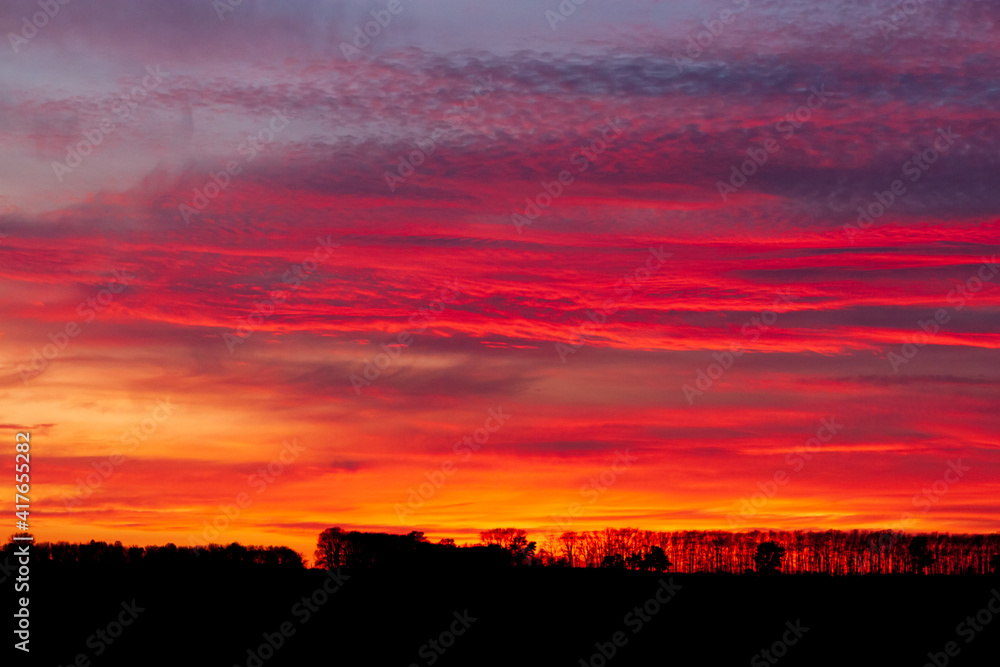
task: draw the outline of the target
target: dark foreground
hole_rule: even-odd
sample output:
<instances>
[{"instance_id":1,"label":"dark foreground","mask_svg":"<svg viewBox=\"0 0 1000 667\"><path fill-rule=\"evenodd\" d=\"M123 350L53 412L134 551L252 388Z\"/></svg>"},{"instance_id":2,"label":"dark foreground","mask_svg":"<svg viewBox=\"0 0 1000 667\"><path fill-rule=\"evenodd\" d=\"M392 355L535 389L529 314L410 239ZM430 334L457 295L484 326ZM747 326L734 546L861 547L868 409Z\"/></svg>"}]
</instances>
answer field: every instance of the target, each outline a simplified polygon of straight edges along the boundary
<instances>
[{"instance_id":1,"label":"dark foreground","mask_svg":"<svg viewBox=\"0 0 1000 667\"><path fill-rule=\"evenodd\" d=\"M343 573L338 580L319 570L174 571L155 575L124 571L40 571L32 573L30 662L17 650L11 664L79 665L174 664L260 667L278 665L610 665L961 665L1000 665L1000 577L877 577L844 578L793 576L656 575L613 571L520 568L486 572Z\"/></svg>"}]
</instances>

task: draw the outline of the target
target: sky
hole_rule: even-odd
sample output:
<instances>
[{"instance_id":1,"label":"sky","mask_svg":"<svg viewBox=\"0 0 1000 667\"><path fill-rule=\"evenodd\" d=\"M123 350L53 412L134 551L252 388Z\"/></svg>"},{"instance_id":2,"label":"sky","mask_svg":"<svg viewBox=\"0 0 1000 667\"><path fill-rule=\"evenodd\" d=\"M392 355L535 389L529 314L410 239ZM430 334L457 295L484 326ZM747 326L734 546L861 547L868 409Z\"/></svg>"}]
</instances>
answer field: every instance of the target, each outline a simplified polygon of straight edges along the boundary
<instances>
[{"instance_id":1,"label":"sky","mask_svg":"<svg viewBox=\"0 0 1000 667\"><path fill-rule=\"evenodd\" d=\"M283 544L310 556L322 528L406 532L475 543L481 530L509 525L544 534L627 526L653 530L852 529L967 532L997 531L1000 464L998 399L1000 175L1000 8L991 2L720 1L686 2L382 0L4 2L0 14L0 423L12 442L17 431L31 432L31 529L39 540Z\"/></svg>"}]
</instances>

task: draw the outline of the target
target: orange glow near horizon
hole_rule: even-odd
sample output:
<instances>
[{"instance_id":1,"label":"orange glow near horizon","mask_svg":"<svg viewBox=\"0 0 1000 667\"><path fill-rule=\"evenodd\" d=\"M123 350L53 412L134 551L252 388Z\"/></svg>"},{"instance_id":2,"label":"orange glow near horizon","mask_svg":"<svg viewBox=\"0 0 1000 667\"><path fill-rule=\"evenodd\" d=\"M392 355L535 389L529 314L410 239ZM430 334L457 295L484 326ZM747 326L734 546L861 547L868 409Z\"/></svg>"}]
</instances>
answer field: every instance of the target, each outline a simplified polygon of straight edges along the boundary
<instances>
[{"instance_id":1,"label":"orange glow near horizon","mask_svg":"<svg viewBox=\"0 0 1000 667\"><path fill-rule=\"evenodd\" d=\"M10 443L18 430L32 432L32 530L38 539L186 545L220 542L291 546L309 558L323 528L409 533L474 543L483 529L523 527L540 543L546 534L627 526L650 530L873 529L967 533L1000 530L1000 263L1000 116L992 90L1000 36L957 8L931 67L921 33L886 44L881 36L837 33L827 5L762 6L687 71L678 72L666 44L685 43L691 3L663 3L656 16L621 6L628 41L581 14L557 34L539 20L545 54L492 30L448 31L460 46L418 47L403 39L409 29L442 38L417 18L352 62L326 44L326 20L289 8L246 7L218 26L181 8L155 17L175 39L119 34L109 43L103 10L48 26L23 55L24 70L0 72L5 148L0 160L0 419ZM71 172L54 171L157 61L170 75ZM775 128L821 85L832 92L789 137ZM734 190L731 175L771 138L780 146ZM936 159L912 181L905 166L932 149ZM906 192L883 207L894 179L904 179ZM472 98L478 106L456 121L448 113ZM288 114L287 128L266 129L277 111ZM823 39L786 28L823 25ZM271 135L250 158L245 141ZM865 224L858 208L884 212Z\"/></svg>"}]
</instances>

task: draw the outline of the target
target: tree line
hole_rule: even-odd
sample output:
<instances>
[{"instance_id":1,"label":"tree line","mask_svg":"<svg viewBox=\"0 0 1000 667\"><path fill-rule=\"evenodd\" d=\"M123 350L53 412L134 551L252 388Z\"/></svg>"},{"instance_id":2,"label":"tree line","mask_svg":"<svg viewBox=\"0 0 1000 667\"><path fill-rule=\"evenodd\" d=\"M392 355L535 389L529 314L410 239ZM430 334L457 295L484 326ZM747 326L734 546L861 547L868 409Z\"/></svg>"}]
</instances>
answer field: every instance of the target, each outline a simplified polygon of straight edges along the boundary
<instances>
[{"instance_id":1,"label":"tree line","mask_svg":"<svg viewBox=\"0 0 1000 667\"><path fill-rule=\"evenodd\" d=\"M348 531L335 526L321 531L314 556L317 568L378 569L434 567L479 569L500 567L609 568L634 571L725 574L760 573L847 575L886 574L976 575L1000 574L1000 534L899 533L890 530L812 531L756 531L737 533L722 531L649 531L627 528L545 534L540 547L522 528L496 528L480 532L479 543L459 546L449 538L432 544L419 530L406 534ZM219 567L224 569L257 567L303 569L304 557L291 548L278 546L210 545L203 547L154 546L138 547L93 540L89 543L41 542L32 545L32 561L67 569L92 567L133 568ZM8 542L4 548L6 562L12 559L16 543Z\"/></svg>"},{"instance_id":2,"label":"tree line","mask_svg":"<svg viewBox=\"0 0 1000 667\"><path fill-rule=\"evenodd\" d=\"M545 536L545 547L540 554L543 564L563 564L570 567L598 567L611 565L632 569L637 555L641 557L658 547L669 556L677 572L740 573L755 570L758 546L771 543L781 551L779 572L791 574L855 575L864 574L987 574L1000 568L1000 533L984 534L954 534L942 533L908 534L889 530L757 531L738 533L723 531L679 531L665 532L608 528L601 531L571 532Z\"/></svg>"},{"instance_id":3,"label":"tree line","mask_svg":"<svg viewBox=\"0 0 1000 667\"><path fill-rule=\"evenodd\" d=\"M436 543L429 543L423 532L415 531L405 535L354 531L345 531L338 527L326 528L320 535L314 555L314 562L317 567L333 569L340 567L352 570L363 569L392 569L434 567L455 568L480 568L503 567L513 564L511 552L495 544L457 546L452 539L444 539Z\"/></svg>"},{"instance_id":4,"label":"tree line","mask_svg":"<svg viewBox=\"0 0 1000 667\"><path fill-rule=\"evenodd\" d=\"M485 563L508 565L581 568L613 568L636 571L737 574L750 572L767 573L845 575L886 574L979 574L1000 573L1000 534L899 533L890 530L812 531L756 531L737 533L722 531L650 531L622 528L544 535L541 548L522 528L496 528L480 532L480 543L458 548L450 538L431 545L420 531L398 536L382 533L346 532L339 528L328 528L320 534L315 555L317 566L367 569L447 560L468 562L474 554Z\"/></svg>"},{"instance_id":5,"label":"tree line","mask_svg":"<svg viewBox=\"0 0 1000 667\"><path fill-rule=\"evenodd\" d=\"M62 569L78 569L94 567L121 568L175 568L187 566L203 568L216 566L228 569L243 567L287 568L304 569L304 558L291 548L282 546L247 546L236 543L226 545L212 544L205 547L179 547L171 543L161 546L124 546L119 540L112 544L93 540L88 543L72 543L64 541L34 543L31 548L31 556L34 563ZM7 558L12 558L17 543L10 541L3 547Z\"/></svg>"}]
</instances>

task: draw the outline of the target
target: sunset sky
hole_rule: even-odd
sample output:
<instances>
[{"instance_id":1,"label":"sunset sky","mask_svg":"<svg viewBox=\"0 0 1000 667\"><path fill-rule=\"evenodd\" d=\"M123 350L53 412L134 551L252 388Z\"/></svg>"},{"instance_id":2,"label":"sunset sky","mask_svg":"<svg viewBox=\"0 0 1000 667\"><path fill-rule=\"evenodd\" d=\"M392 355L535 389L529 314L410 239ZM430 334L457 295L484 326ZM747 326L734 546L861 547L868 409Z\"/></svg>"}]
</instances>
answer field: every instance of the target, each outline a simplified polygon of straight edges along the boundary
<instances>
[{"instance_id":1,"label":"sunset sky","mask_svg":"<svg viewBox=\"0 0 1000 667\"><path fill-rule=\"evenodd\" d=\"M32 530L39 540L204 544L206 521L223 527L211 541L290 545L311 558L318 533L329 526L477 540L480 529L515 525L533 534L627 526L658 530L883 528L960 532L996 532L1000 491L1000 259L1000 7L994 2L929 0L898 5L837 0L684 2L388 0L99 1L62 3L50 18L35 1L0 1L0 420L11 444L18 429L32 432Z\"/></svg>"}]
</instances>

